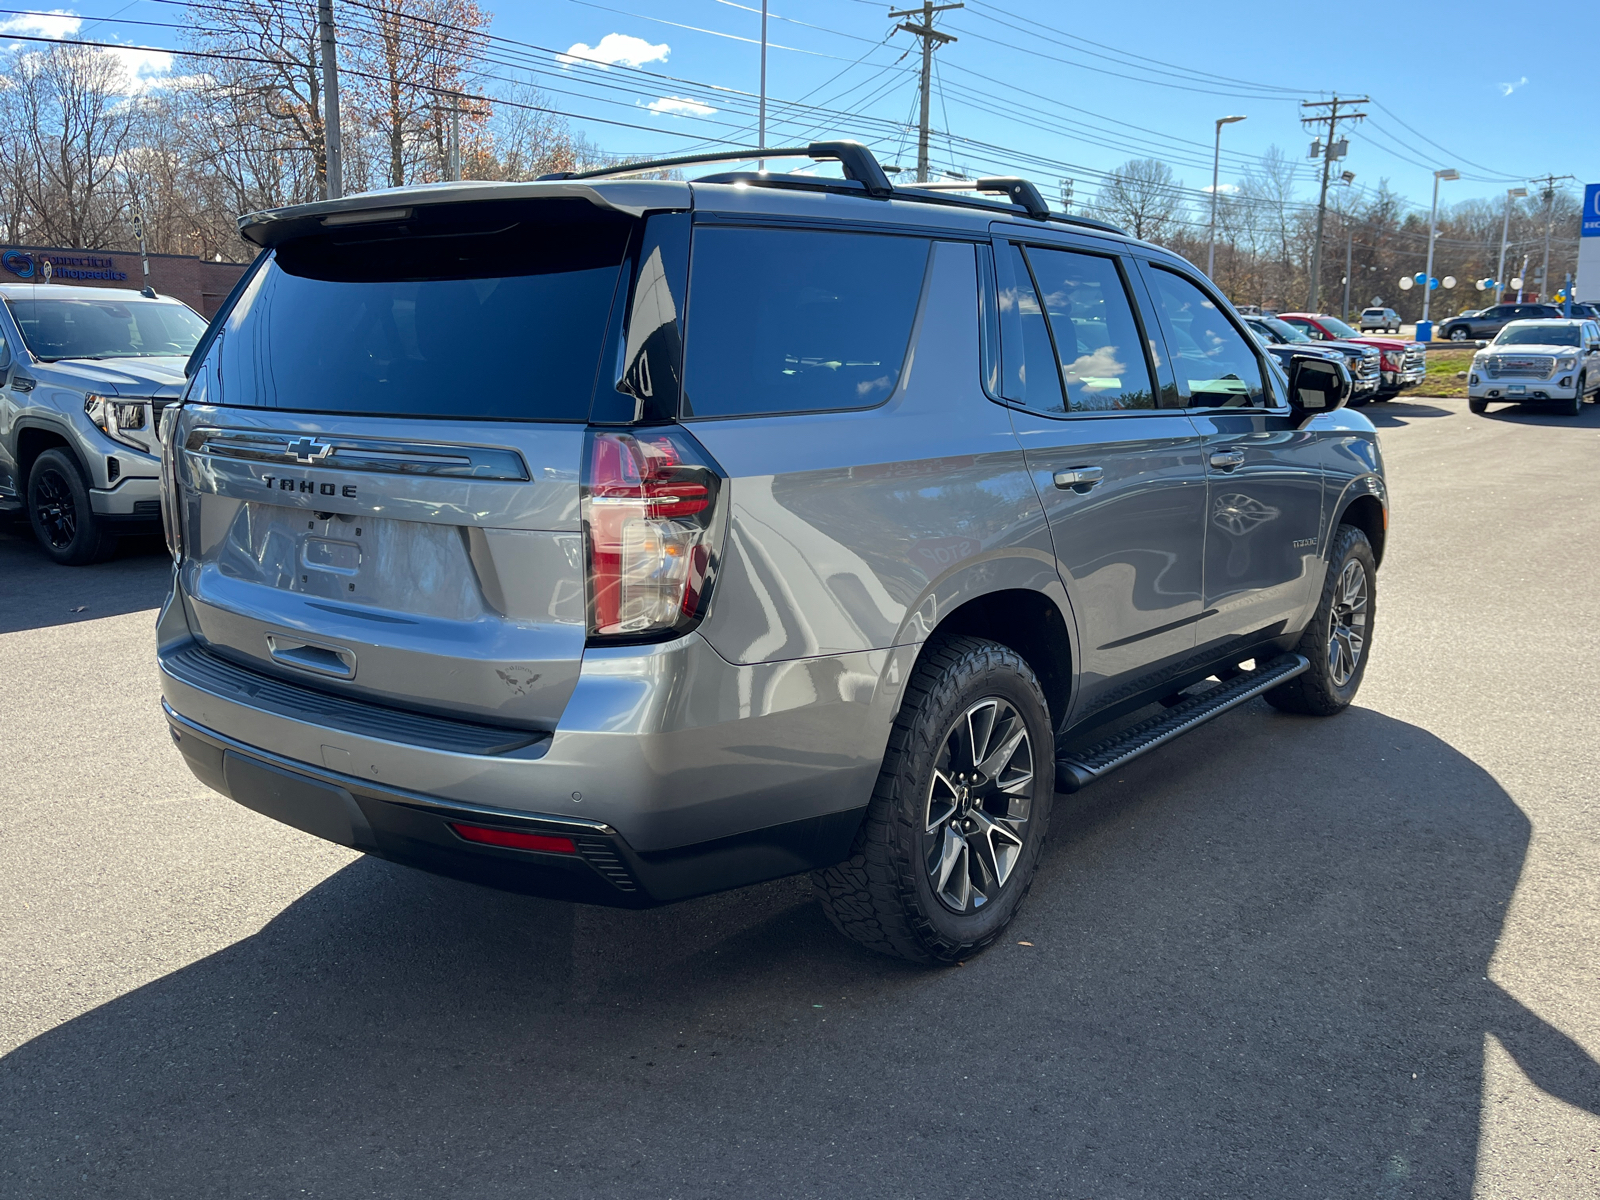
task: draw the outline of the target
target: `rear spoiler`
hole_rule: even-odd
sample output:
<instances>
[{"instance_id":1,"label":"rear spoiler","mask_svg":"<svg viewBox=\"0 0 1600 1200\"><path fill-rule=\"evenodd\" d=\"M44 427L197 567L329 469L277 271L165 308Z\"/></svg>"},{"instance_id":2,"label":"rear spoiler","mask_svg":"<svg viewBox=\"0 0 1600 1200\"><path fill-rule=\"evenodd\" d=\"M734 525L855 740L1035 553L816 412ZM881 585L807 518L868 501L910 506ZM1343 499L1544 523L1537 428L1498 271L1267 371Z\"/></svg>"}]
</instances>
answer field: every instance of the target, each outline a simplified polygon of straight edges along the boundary
<instances>
[{"instance_id":1,"label":"rear spoiler","mask_svg":"<svg viewBox=\"0 0 1600 1200\"><path fill-rule=\"evenodd\" d=\"M687 210L693 206L689 184L670 180L625 180L594 185L567 181L517 183L472 181L437 184L364 193L350 197L248 213L237 218L240 236L257 247L270 248L286 240L334 227L403 219L417 208L480 201L526 200L552 198L579 198L599 207L637 218L651 211Z\"/></svg>"}]
</instances>

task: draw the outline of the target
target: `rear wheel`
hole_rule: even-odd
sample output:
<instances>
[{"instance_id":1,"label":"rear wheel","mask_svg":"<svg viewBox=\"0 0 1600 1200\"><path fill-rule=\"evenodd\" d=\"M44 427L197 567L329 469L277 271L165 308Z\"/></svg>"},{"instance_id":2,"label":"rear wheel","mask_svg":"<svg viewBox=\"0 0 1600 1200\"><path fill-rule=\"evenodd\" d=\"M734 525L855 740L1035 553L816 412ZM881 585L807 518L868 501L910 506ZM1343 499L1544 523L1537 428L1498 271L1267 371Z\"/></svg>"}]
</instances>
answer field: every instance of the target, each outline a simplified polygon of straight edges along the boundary
<instances>
[{"instance_id":1,"label":"rear wheel","mask_svg":"<svg viewBox=\"0 0 1600 1200\"><path fill-rule=\"evenodd\" d=\"M928 648L909 682L868 811L848 861L813 873L814 892L829 918L839 930L869 949L925 964L955 962L988 946L1009 923L1029 888L1044 840L1054 788L1054 742L1048 708L1034 673L1019 655L996 642L956 636Z\"/></svg>"},{"instance_id":2,"label":"rear wheel","mask_svg":"<svg viewBox=\"0 0 1600 1200\"><path fill-rule=\"evenodd\" d=\"M1296 648L1311 664L1308 671L1265 693L1266 700L1281 711L1320 716L1334 715L1349 705L1359 688L1369 656L1375 609L1376 559L1365 533L1353 525L1342 525L1338 528L1329 569L1318 608Z\"/></svg>"},{"instance_id":3,"label":"rear wheel","mask_svg":"<svg viewBox=\"0 0 1600 1200\"><path fill-rule=\"evenodd\" d=\"M87 485L75 461L64 451L52 448L39 455L30 471L27 495L27 510L36 538L47 555L62 565L85 565L106 558L115 548L116 538L92 511Z\"/></svg>"}]
</instances>

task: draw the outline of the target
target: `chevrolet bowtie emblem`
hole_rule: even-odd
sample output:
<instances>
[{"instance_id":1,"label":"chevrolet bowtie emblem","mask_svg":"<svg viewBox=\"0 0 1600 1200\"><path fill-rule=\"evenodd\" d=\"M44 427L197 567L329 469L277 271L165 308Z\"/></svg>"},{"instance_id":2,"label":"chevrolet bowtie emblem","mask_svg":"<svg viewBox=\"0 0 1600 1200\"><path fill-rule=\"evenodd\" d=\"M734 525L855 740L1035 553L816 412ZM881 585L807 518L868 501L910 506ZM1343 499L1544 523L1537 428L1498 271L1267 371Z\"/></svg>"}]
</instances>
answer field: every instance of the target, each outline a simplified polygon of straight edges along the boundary
<instances>
[{"instance_id":1,"label":"chevrolet bowtie emblem","mask_svg":"<svg viewBox=\"0 0 1600 1200\"><path fill-rule=\"evenodd\" d=\"M294 456L299 463L313 463L318 462L327 457L332 451L331 445L317 442L310 438L305 437L290 443L286 446L286 452Z\"/></svg>"}]
</instances>

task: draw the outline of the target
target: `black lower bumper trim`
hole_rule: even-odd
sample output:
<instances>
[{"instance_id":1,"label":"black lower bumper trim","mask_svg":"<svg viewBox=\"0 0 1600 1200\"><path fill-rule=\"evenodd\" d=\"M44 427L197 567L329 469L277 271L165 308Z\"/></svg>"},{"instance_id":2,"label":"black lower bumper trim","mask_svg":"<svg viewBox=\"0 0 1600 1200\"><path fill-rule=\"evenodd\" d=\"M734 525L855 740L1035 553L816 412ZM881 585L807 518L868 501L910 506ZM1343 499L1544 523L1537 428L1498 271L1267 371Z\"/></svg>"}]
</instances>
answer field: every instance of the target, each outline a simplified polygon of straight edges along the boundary
<instances>
[{"instance_id":1,"label":"black lower bumper trim","mask_svg":"<svg viewBox=\"0 0 1600 1200\"><path fill-rule=\"evenodd\" d=\"M790 875L840 861L847 856L865 809L849 810L664 851L636 852L618 833L601 823L483 808L387 789L256 751L186 720L169 709L167 715L174 739L197 778L225 796L268 817L321 838L419 869L503 890L614 907L648 907ZM465 841L451 827L453 822L570 838L577 853L519 850Z\"/></svg>"}]
</instances>

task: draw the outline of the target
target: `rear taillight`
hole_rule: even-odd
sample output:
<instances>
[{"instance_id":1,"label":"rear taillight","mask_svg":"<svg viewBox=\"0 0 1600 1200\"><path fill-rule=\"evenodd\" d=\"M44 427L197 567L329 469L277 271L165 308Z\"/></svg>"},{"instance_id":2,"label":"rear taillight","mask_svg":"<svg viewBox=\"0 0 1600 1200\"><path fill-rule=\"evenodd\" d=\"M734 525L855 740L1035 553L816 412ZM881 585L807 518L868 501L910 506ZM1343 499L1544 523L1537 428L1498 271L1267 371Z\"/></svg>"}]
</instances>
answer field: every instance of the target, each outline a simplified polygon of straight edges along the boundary
<instances>
[{"instance_id":1,"label":"rear taillight","mask_svg":"<svg viewBox=\"0 0 1600 1200\"><path fill-rule=\"evenodd\" d=\"M160 501L166 543L175 563L182 561L182 540L180 502L181 488L176 472L176 448L175 443L180 407L177 403L166 406L160 413L159 437L160 441Z\"/></svg>"},{"instance_id":2,"label":"rear taillight","mask_svg":"<svg viewBox=\"0 0 1600 1200\"><path fill-rule=\"evenodd\" d=\"M723 481L709 456L682 428L676 427L591 432L582 489L582 512L588 551L589 634L598 638L647 638L687 631L705 614L720 541Z\"/></svg>"},{"instance_id":3,"label":"rear taillight","mask_svg":"<svg viewBox=\"0 0 1600 1200\"><path fill-rule=\"evenodd\" d=\"M457 823L451 823L452 830L465 840L481 844L514 849L529 850L551 853L573 854L577 853L574 841L570 837L537 834Z\"/></svg>"}]
</instances>

